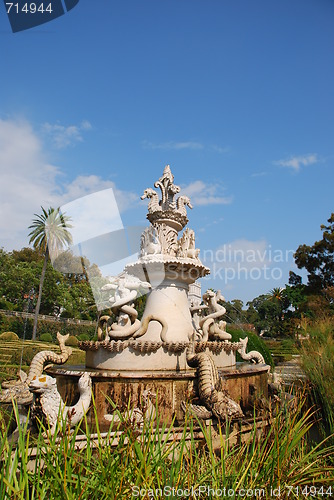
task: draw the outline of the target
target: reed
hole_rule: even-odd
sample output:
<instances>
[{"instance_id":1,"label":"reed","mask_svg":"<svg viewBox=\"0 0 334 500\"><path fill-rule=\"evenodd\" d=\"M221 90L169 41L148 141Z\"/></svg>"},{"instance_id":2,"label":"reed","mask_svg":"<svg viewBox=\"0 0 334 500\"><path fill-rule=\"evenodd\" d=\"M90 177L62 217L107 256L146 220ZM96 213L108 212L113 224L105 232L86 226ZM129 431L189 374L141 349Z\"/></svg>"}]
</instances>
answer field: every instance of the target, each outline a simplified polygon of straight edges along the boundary
<instances>
[{"instance_id":1,"label":"reed","mask_svg":"<svg viewBox=\"0 0 334 500\"><path fill-rule=\"evenodd\" d=\"M311 389L310 393L312 401L317 407L321 415L321 426L323 435L334 434L334 366L333 362L334 356L334 319L327 318L309 323L303 323L303 335L309 338L303 341L301 349L302 357L302 366L311 384Z\"/></svg>"},{"instance_id":2,"label":"reed","mask_svg":"<svg viewBox=\"0 0 334 500\"><path fill-rule=\"evenodd\" d=\"M130 410L125 416L115 411L115 418L107 435L101 434L96 420L97 434L91 435L85 420L70 431L64 422L60 422L57 435L50 436L48 430L41 425L39 434L34 436L30 433L27 425L18 425L18 439L15 445L7 436L6 429L1 419L2 435L0 445L0 499L67 499L72 500L151 498L198 498L200 491L202 498L214 498L213 492L229 491L229 498L238 498L238 491L258 489L258 497L270 498L272 488L282 488L280 498L293 498L296 491L290 489L305 486L323 486L328 490L333 482L334 468L330 461L334 448L325 440L315 446L310 443L308 437L313 421L312 411L303 412L304 402L302 396L297 407L283 406L266 431L258 436L255 423L249 440L245 444L231 445L228 425L218 426L219 446L213 450L212 429L188 415L182 430L162 424L158 415L154 419L146 420L140 428L135 422ZM88 446L79 446L78 437L84 428ZM33 467L29 464L32 448L36 454ZM204 437L200 442L197 437L199 428ZM15 408L15 415L18 423L18 414Z\"/></svg>"}]
</instances>

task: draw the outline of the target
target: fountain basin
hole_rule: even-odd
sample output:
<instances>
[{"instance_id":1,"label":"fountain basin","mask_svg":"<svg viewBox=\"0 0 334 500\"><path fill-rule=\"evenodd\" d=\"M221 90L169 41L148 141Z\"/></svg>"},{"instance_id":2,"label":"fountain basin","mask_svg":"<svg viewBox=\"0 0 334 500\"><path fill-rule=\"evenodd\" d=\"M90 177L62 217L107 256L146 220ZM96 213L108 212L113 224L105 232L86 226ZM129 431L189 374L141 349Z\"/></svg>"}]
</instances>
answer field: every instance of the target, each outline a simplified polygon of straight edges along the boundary
<instances>
[{"instance_id":1,"label":"fountain basin","mask_svg":"<svg viewBox=\"0 0 334 500\"><path fill-rule=\"evenodd\" d=\"M184 420L184 413L181 407L181 401L191 401L198 394L196 369L189 369L178 372L173 370L139 371L106 370L90 369L83 366L69 366L63 367L54 366L47 368L46 372L56 378L58 390L66 404L72 406L78 399L78 392L77 385L79 377L85 372L89 371L92 381L92 388L100 431L106 431L111 424L104 415L111 415L114 410L111 400L119 410L124 410L130 402L130 407L140 407L143 393L148 390L157 397L157 404L161 421L168 425L175 419L175 424L182 424ZM218 371L223 380L224 387L235 401L239 401L244 411L251 410L254 397L268 396L267 382L268 365L256 365L245 363L238 363L234 366L224 368ZM89 410L87 414L87 422L91 429L95 429L95 418L93 410Z\"/></svg>"}]
</instances>

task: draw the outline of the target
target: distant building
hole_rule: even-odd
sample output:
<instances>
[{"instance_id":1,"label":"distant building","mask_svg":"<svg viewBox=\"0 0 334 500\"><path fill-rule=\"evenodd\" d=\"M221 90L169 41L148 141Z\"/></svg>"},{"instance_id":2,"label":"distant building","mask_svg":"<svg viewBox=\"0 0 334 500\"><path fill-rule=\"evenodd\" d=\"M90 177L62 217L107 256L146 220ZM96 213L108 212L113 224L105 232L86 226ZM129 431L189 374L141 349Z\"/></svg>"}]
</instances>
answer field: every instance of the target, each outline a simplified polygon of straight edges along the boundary
<instances>
[{"instance_id":1,"label":"distant building","mask_svg":"<svg viewBox=\"0 0 334 500\"><path fill-rule=\"evenodd\" d=\"M201 291L201 284L197 281L192 284L189 285L188 299L189 305L193 306L197 306L201 304L202 300Z\"/></svg>"}]
</instances>

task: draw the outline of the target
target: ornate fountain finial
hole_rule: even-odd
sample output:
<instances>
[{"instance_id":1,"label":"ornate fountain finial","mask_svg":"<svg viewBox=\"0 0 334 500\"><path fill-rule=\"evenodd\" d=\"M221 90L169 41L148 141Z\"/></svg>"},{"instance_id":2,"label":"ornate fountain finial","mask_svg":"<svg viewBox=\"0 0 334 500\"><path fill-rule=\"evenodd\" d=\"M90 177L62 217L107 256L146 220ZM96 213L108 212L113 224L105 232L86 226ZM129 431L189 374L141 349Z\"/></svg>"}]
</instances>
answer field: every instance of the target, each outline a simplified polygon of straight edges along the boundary
<instances>
[{"instance_id":1,"label":"ornate fountain finial","mask_svg":"<svg viewBox=\"0 0 334 500\"><path fill-rule=\"evenodd\" d=\"M161 188L162 195L161 206L162 210L176 209L176 202L174 199L175 194L180 193L180 187L173 184L174 178L169 165L166 165L164 169L163 174L159 179L153 186Z\"/></svg>"},{"instance_id":2,"label":"ornate fountain finial","mask_svg":"<svg viewBox=\"0 0 334 500\"><path fill-rule=\"evenodd\" d=\"M160 188L161 192L161 199L159 202L159 195L154 189L150 188L145 189L142 199L148 198L150 200L148 206L148 213L147 217L152 224L159 224L166 223L179 231L185 227L188 222L186 206L192 208L190 200L187 196L179 196L175 201L175 195L180 192L180 187L174 184L174 178L169 165L166 165L164 169L163 174L154 185L156 188Z\"/></svg>"}]
</instances>

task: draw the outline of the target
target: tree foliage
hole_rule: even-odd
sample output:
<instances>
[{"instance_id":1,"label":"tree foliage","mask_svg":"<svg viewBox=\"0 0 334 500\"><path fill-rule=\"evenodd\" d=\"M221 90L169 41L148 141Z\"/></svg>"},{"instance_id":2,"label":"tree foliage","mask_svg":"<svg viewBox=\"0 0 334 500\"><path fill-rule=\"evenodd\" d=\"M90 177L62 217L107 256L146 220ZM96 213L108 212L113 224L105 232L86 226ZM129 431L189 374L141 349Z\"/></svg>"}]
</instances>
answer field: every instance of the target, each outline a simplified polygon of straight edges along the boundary
<instances>
[{"instance_id":1,"label":"tree foliage","mask_svg":"<svg viewBox=\"0 0 334 500\"><path fill-rule=\"evenodd\" d=\"M329 225L320 225L323 235L321 240L317 241L311 246L304 244L299 246L295 254L295 261L298 268L301 269L305 268L308 273L308 285L314 292L318 292L329 287L334 286L334 214L333 212L328 220Z\"/></svg>"},{"instance_id":2,"label":"tree foliage","mask_svg":"<svg viewBox=\"0 0 334 500\"><path fill-rule=\"evenodd\" d=\"M29 243L33 245L34 248L39 250L44 256L43 266L40 277L37 301L35 311L35 315L32 339L36 338L38 316L40 309L43 285L47 267L47 263L50 255L55 258L57 257L64 246L72 242L72 237L67 228L72 227L69 223L70 218L60 212L60 209L55 209L51 207L46 211L42 206L42 214L35 214L35 218L29 228L31 230L29 234L30 238Z\"/></svg>"},{"instance_id":3,"label":"tree foliage","mask_svg":"<svg viewBox=\"0 0 334 500\"><path fill-rule=\"evenodd\" d=\"M31 293L32 288L37 291L44 260L43 256L38 249L24 248L22 250L9 252L0 249L0 309L28 312L33 312L36 307L37 298L36 293ZM77 268L81 273L68 275L57 270L48 262L46 268L43 288L44 292L41 298L40 313L57 317L83 319L96 320L97 312L94 299L90 285L86 278L82 273L82 268Z\"/></svg>"}]
</instances>

